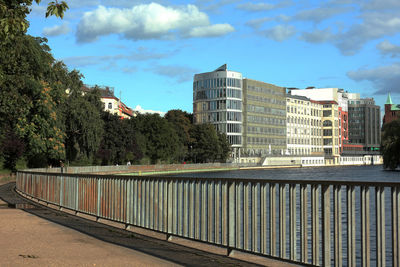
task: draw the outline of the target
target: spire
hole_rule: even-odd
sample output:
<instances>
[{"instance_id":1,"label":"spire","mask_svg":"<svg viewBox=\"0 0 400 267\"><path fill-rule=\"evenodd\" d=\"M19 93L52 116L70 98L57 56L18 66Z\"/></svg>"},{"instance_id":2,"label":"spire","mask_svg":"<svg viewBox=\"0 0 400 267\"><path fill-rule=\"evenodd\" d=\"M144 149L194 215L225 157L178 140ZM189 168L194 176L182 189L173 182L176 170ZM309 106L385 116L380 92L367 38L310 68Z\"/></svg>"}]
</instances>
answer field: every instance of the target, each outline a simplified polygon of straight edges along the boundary
<instances>
[{"instance_id":1,"label":"spire","mask_svg":"<svg viewBox=\"0 0 400 267\"><path fill-rule=\"evenodd\" d=\"M386 104L393 104L393 103L389 92L388 95L385 105Z\"/></svg>"}]
</instances>

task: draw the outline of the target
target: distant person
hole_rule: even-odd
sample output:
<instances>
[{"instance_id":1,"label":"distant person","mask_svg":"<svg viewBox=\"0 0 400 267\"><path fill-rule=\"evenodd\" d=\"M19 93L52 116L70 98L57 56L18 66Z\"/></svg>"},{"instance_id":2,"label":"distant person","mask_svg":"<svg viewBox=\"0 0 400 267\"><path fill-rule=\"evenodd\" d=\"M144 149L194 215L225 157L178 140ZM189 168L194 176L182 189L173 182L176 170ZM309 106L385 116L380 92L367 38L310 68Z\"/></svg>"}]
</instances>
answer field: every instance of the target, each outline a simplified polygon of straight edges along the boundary
<instances>
[{"instance_id":1,"label":"distant person","mask_svg":"<svg viewBox=\"0 0 400 267\"><path fill-rule=\"evenodd\" d=\"M127 163L127 166L130 166L131 164L131 162L129 160Z\"/></svg>"},{"instance_id":2,"label":"distant person","mask_svg":"<svg viewBox=\"0 0 400 267\"><path fill-rule=\"evenodd\" d=\"M64 171L64 162L63 164L62 160L60 160L60 165L61 173L65 172Z\"/></svg>"}]
</instances>

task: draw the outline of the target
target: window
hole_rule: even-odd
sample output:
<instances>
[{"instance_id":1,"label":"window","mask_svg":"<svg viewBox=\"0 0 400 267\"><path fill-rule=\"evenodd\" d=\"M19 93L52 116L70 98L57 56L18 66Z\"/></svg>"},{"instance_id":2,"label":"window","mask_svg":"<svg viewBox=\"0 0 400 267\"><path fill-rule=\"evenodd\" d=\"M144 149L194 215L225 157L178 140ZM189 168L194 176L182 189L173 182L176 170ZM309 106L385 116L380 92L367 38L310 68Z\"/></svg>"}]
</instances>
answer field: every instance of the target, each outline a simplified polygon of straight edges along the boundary
<instances>
[{"instance_id":1,"label":"window","mask_svg":"<svg viewBox=\"0 0 400 267\"><path fill-rule=\"evenodd\" d=\"M110 103L112 102L108 103L108 109L112 109L112 103Z\"/></svg>"}]
</instances>

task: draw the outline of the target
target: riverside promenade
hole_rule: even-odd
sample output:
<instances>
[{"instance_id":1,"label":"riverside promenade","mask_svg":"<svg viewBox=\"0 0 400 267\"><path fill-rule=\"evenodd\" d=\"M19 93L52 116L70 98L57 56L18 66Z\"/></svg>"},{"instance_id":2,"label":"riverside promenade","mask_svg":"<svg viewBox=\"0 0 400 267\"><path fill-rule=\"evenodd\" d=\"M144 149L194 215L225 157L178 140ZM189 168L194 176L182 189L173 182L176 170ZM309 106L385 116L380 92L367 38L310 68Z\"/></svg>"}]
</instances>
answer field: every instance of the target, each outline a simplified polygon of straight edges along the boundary
<instances>
[{"instance_id":1,"label":"riverside promenade","mask_svg":"<svg viewBox=\"0 0 400 267\"><path fill-rule=\"evenodd\" d=\"M206 251L184 246L173 242L154 238L127 231L51 209L37 204L28 202L13 191L15 183L7 183L0 186L0 266L222 266L295 266L284 262L239 254L232 257L228 257L218 254L218 249Z\"/></svg>"}]
</instances>

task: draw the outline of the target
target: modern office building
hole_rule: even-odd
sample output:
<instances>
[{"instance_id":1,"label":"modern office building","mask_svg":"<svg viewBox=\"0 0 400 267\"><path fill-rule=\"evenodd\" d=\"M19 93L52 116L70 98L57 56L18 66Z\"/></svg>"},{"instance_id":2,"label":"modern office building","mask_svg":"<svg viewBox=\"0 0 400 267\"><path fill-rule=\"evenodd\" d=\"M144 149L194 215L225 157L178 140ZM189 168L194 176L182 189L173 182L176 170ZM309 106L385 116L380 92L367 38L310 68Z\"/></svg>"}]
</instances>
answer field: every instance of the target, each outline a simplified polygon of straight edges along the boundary
<instances>
[{"instance_id":1,"label":"modern office building","mask_svg":"<svg viewBox=\"0 0 400 267\"><path fill-rule=\"evenodd\" d=\"M318 156L323 154L323 149L322 142L323 144L322 131L322 115L323 105L306 97L287 94L286 98L287 130L287 155L307 155Z\"/></svg>"},{"instance_id":2,"label":"modern office building","mask_svg":"<svg viewBox=\"0 0 400 267\"><path fill-rule=\"evenodd\" d=\"M226 133L229 141L233 149L233 157L240 157L240 155L252 156L279 155L283 154L286 149L286 117L285 88L254 80L248 79L243 79L240 72L232 71L228 70L226 64L211 72L195 74L193 85L193 107L194 123L210 123L214 125L218 131Z\"/></svg>"},{"instance_id":3,"label":"modern office building","mask_svg":"<svg viewBox=\"0 0 400 267\"><path fill-rule=\"evenodd\" d=\"M283 155L286 151L286 93L286 89L275 85L250 79L243 79L243 143L242 154L250 156Z\"/></svg>"},{"instance_id":4,"label":"modern office building","mask_svg":"<svg viewBox=\"0 0 400 267\"><path fill-rule=\"evenodd\" d=\"M360 98L359 94L349 94L349 147L345 149L347 154L351 153L356 154L363 154L368 153L371 151L378 151L380 146L381 139L380 118L380 107L376 105L373 98Z\"/></svg>"},{"instance_id":5,"label":"modern office building","mask_svg":"<svg viewBox=\"0 0 400 267\"><path fill-rule=\"evenodd\" d=\"M400 118L400 104L393 104L390 94L389 92L385 106L385 113L383 119L383 124L382 126L392 121Z\"/></svg>"},{"instance_id":6,"label":"modern office building","mask_svg":"<svg viewBox=\"0 0 400 267\"><path fill-rule=\"evenodd\" d=\"M230 143L234 149L234 156L240 154L239 150L242 146L243 134L242 128L243 122L242 115L242 73L228 70L226 63L214 71L205 73L195 74L193 85L193 109L194 123L209 123L214 125L218 131L226 133Z\"/></svg>"}]
</instances>

